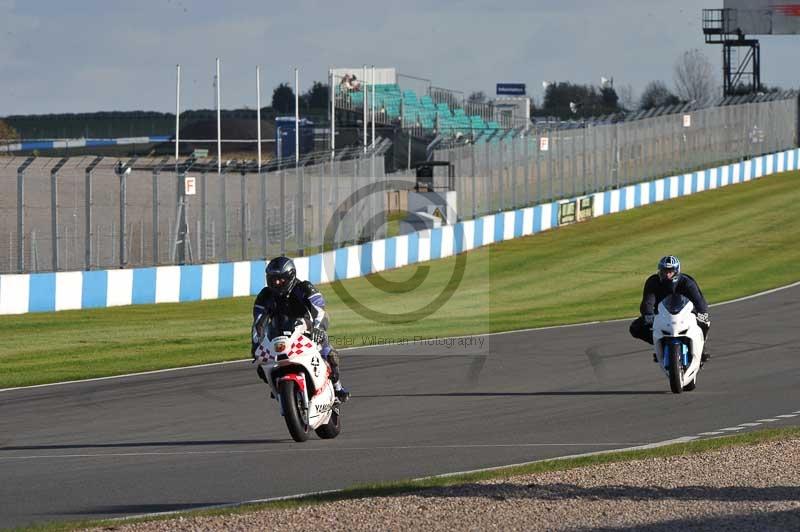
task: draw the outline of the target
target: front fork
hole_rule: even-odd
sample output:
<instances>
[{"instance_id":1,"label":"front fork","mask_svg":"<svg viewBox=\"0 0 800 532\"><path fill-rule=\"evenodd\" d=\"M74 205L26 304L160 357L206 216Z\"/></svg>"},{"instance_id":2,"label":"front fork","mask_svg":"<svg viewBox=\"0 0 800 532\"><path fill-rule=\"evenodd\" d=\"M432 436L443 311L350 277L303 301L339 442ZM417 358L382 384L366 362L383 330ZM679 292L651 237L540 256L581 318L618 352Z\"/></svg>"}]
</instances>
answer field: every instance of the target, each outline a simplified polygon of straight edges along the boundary
<instances>
[{"instance_id":1,"label":"front fork","mask_svg":"<svg viewBox=\"0 0 800 532\"><path fill-rule=\"evenodd\" d=\"M298 385L302 392L303 405L305 412L309 411L310 402L305 382L305 378L300 375L289 374L291 375L285 375L277 380L276 385L274 389L279 406L281 416L285 415L284 406L282 402L282 397L279 390L281 382L285 380L294 380Z\"/></svg>"},{"instance_id":2,"label":"front fork","mask_svg":"<svg viewBox=\"0 0 800 532\"><path fill-rule=\"evenodd\" d=\"M679 338L667 338L662 340L662 364L665 370L668 370L670 366L670 356L671 356L669 347L676 344L680 346L680 362L683 369L689 366L690 358L688 345Z\"/></svg>"}]
</instances>

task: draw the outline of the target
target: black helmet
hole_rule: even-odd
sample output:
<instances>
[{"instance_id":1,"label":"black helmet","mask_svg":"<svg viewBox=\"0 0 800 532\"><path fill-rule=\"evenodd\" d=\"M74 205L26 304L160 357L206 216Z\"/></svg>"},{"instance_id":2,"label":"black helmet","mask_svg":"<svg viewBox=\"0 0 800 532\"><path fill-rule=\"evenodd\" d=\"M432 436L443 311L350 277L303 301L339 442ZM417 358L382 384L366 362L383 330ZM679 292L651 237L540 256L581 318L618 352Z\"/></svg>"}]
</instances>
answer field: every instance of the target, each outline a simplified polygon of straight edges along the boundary
<instances>
[{"instance_id":1,"label":"black helmet","mask_svg":"<svg viewBox=\"0 0 800 532\"><path fill-rule=\"evenodd\" d=\"M271 260L266 267L266 282L267 286L276 296L285 297L289 294L294 287L297 281L296 274L296 268L293 262L289 257L281 256Z\"/></svg>"},{"instance_id":2,"label":"black helmet","mask_svg":"<svg viewBox=\"0 0 800 532\"><path fill-rule=\"evenodd\" d=\"M669 281L673 284L677 284L680 276L681 267L680 266L680 262L678 258L674 256L663 256L658 263L658 275L661 282ZM670 272L674 273L671 277L667 276Z\"/></svg>"}]
</instances>

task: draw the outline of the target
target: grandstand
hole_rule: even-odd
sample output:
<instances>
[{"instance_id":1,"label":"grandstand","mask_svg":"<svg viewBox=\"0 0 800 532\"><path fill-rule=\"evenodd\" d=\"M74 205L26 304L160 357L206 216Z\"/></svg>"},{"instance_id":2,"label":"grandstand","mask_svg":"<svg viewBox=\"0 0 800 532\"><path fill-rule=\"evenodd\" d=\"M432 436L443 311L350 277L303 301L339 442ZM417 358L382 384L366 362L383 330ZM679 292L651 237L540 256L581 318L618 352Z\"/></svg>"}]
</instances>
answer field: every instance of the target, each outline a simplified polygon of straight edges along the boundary
<instances>
[{"instance_id":1,"label":"grandstand","mask_svg":"<svg viewBox=\"0 0 800 532\"><path fill-rule=\"evenodd\" d=\"M351 85L351 72L359 73L359 69L334 69L333 74L336 108L347 113L354 113L352 119L357 120L363 115L364 99L366 94L369 116L373 105L372 96L374 92L375 122L386 125L399 125L403 128L415 130L419 136L440 136L446 138L468 138L477 141L494 138L500 133L505 134L513 126L513 118L506 114L502 114L491 104L468 103L460 92L434 87L429 83L423 83L421 89L403 85L401 78L423 81L428 81L408 76L396 75L393 69L381 69L380 76L375 84L359 82Z\"/></svg>"}]
</instances>

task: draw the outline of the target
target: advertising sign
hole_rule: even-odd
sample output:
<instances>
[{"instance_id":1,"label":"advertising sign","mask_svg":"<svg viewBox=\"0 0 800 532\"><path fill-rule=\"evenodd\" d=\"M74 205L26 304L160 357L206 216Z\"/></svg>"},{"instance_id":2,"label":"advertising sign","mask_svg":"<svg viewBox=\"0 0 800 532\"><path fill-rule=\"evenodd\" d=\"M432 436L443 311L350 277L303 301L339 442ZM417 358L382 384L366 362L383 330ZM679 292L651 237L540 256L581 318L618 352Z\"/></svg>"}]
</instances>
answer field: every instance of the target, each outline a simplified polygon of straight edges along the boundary
<instances>
[{"instance_id":1,"label":"advertising sign","mask_svg":"<svg viewBox=\"0 0 800 532\"><path fill-rule=\"evenodd\" d=\"M499 95L522 96L526 96L526 85L523 83L496 83L496 94Z\"/></svg>"}]
</instances>

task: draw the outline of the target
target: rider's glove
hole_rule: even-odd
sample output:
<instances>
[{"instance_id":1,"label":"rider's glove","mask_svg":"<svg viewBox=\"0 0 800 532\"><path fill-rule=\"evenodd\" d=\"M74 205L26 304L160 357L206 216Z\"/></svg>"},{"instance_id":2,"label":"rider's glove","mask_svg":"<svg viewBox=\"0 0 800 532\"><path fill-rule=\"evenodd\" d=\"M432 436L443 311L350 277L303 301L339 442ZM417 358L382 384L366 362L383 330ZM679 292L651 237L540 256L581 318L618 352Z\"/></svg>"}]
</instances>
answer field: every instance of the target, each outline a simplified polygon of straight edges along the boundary
<instances>
[{"instance_id":1,"label":"rider's glove","mask_svg":"<svg viewBox=\"0 0 800 532\"><path fill-rule=\"evenodd\" d=\"M653 323L654 319L654 315L652 314L647 314L643 316L643 317L646 324L651 326Z\"/></svg>"},{"instance_id":2,"label":"rider's glove","mask_svg":"<svg viewBox=\"0 0 800 532\"><path fill-rule=\"evenodd\" d=\"M710 322L711 324L710 318L708 313L697 313L696 317L697 321L705 325L706 327L710 327Z\"/></svg>"},{"instance_id":3,"label":"rider's glove","mask_svg":"<svg viewBox=\"0 0 800 532\"><path fill-rule=\"evenodd\" d=\"M313 328L311 334L311 339L319 345L323 345L327 340L327 335L324 329L318 328Z\"/></svg>"}]
</instances>

